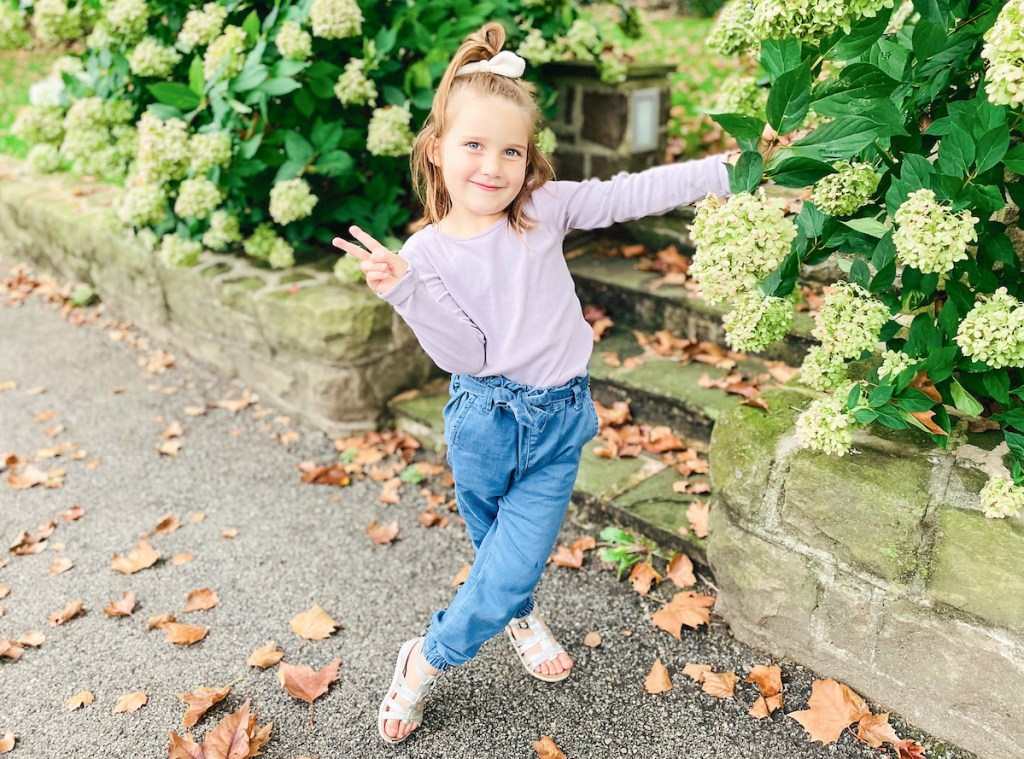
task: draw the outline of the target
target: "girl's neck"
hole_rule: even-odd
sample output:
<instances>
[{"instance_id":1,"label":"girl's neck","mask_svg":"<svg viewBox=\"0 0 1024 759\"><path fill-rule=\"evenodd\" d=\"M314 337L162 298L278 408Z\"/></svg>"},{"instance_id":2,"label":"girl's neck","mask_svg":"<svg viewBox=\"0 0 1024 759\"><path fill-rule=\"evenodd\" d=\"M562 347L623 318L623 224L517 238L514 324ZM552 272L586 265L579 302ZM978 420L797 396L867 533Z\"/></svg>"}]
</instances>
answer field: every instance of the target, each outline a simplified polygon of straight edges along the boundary
<instances>
[{"instance_id":1,"label":"girl's neck","mask_svg":"<svg viewBox=\"0 0 1024 759\"><path fill-rule=\"evenodd\" d=\"M488 231L499 225L500 222L507 221L507 211L500 214L484 216L479 215L461 219L459 215L450 213L442 219L435 225L438 231L451 237L466 238L473 237Z\"/></svg>"}]
</instances>

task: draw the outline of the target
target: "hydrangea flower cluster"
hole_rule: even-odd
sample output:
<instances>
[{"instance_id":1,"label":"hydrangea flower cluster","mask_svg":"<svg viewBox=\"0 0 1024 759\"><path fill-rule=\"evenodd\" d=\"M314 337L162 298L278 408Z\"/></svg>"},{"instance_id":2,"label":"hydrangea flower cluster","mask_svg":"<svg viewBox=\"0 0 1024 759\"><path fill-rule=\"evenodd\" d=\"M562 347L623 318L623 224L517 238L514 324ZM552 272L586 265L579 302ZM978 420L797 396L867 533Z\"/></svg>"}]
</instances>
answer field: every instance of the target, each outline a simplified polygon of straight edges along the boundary
<instances>
[{"instance_id":1,"label":"hydrangea flower cluster","mask_svg":"<svg viewBox=\"0 0 1024 759\"><path fill-rule=\"evenodd\" d=\"M816 325L811 334L820 340L825 351L845 358L857 358L865 351L874 350L880 330L890 320L889 308L855 283L837 283L832 286L832 292L825 296L823 305L815 319Z\"/></svg>"},{"instance_id":2,"label":"hydrangea flower cluster","mask_svg":"<svg viewBox=\"0 0 1024 759\"><path fill-rule=\"evenodd\" d=\"M532 65L537 66L551 61L554 57L554 51L548 43L540 29L532 27L517 50L517 54L523 58Z\"/></svg>"},{"instance_id":3,"label":"hydrangea flower cluster","mask_svg":"<svg viewBox=\"0 0 1024 759\"><path fill-rule=\"evenodd\" d=\"M63 120L64 116L63 109L57 106L35 105L29 105L21 108L18 112L14 122L11 127L11 132L21 140L30 145L45 143L57 145L63 140L64 132Z\"/></svg>"},{"instance_id":4,"label":"hydrangea flower cluster","mask_svg":"<svg viewBox=\"0 0 1024 759\"><path fill-rule=\"evenodd\" d=\"M387 106L380 108L375 108L368 126L368 132L366 144L367 149L372 155L383 156L400 157L410 153L414 137L409 127L411 120L411 114L406 108L391 106Z\"/></svg>"},{"instance_id":5,"label":"hydrangea flower cluster","mask_svg":"<svg viewBox=\"0 0 1024 759\"><path fill-rule=\"evenodd\" d=\"M60 74L52 74L30 85L29 90L29 102L33 105L60 106L66 87Z\"/></svg>"},{"instance_id":6,"label":"hydrangea flower cluster","mask_svg":"<svg viewBox=\"0 0 1024 759\"><path fill-rule=\"evenodd\" d=\"M333 267L333 273L336 279L343 284L355 284L363 281L365 275L362 271L360 261L351 255L343 255L337 259Z\"/></svg>"},{"instance_id":7,"label":"hydrangea flower cluster","mask_svg":"<svg viewBox=\"0 0 1024 759\"><path fill-rule=\"evenodd\" d=\"M26 157L26 161L29 167L33 172L41 174L53 173L59 169L61 161L58 149L56 145L45 143L41 143L32 147L29 151Z\"/></svg>"},{"instance_id":8,"label":"hydrangea flower cluster","mask_svg":"<svg viewBox=\"0 0 1024 759\"><path fill-rule=\"evenodd\" d=\"M225 250L228 246L241 240L240 223L237 217L223 210L216 210L210 217L210 227L204 234L202 238L203 245L212 250L217 251Z\"/></svg>"},{"instance_id":9,"label":"hydrangea flower cluster","mask_svg":"<svg viewBox=\"0 0 1024 759\"><path fill-rule=\"evenodd\" d=\"M31 40L26 28L26 16L23 11L6 3L1 3L0 8L0 50L18 49L28 46Z\"/></svg>"},{"instance_id":10,"label":"hydrangea flower cluster","mask_svg":"<svg viewBox=\"0 0 1024 759\"><path fill-rule=\"evenodd\" d=\"M850 216L869 201L877 188L881 178L872 165L867 163L852 163L845 161L838 161L831 165L836 172L823 177L814 185L810 199L813 204L826 213L833 216Z\"/></svg>"},{"instance_id":11,"label":"hydrangea flower cluster","mask_svg":"<svg viewBox=\"0 0 1024 759\"><path fill-rule=\"evenodd\" d=\"M852 444L852 432L856 422L845 406L848 391L836 390L831 396L813 401L797 418L795 425L795 436L800 447L820 451L829 455L843 456L849 451Z\"/></svg>"},{"instance_id":12,"label":"hydrangea flower cluster","mask_svg":"<svg viewBox=\"0 0 1024 759\"><path fill-rule=\"evenodd\" d=\"M753 23L754 3L750 0L730 0L721 10L705 43L713 50L727 57L744 55L759 48L759 41Z\"/></svg>"},{"instance_id":13,"label":"hydrangea flower cluster","mask_svg":"<svg viewBox=\"0 0 1024 759\"><path fill-rule=\"evenodd\" d=\"M146 0L114 0L106 7L102 23L106 25L109 35L118 42L127 45L133 44L144 36L148 25L150 11Z\"/></svg>"},{"instance_id":14,"label":"hydrangea flower cluster","mask_svg":"<svg viewBox=\"0 0 1024 759\"><path fill-rule=\"evenodd\" d=\"M138 123L139 143L136 158L136 171L145 183L164 184L170 181L183 178L187 172L191 158L187 125L181 119L171 119L164 122L147 110Z\"/></svg>"},{"instance_id":15,"label":"hydrangea flower cluster","mask_svg":"<svg viewBox=\"0 0 1024 759\"><path fill-rule=\"evenodd\" d=\"M160 186L152 184L129 185L127 190L121 197L117 210L117 216L126 226L135 227L141 227L161 222L166 218L168 198L164 189Z\"/></svg>"},{"instance_id":16,"label":"hydrangea flower cluster","mask_svg":"<svg viewBox=\"0 0 1024 759\"><path fill-rule=\"evenodd\" d=\"M293 59L303 61L309 58L312 53L312 36L297 23L293 21L285 21L281 26L276 37L275 44L282 56Z\"/></svg>"},{"instance_id":17,"label":"hydrangea flower cluster","mask_svg":"<svg viewBox=\"0 0 1024 759\"><path fill-rule=\"evenodd\" d=\"M122 176L136 148L136 131L129 125L133 115L132 104L127 101L105 101L99 97L78 99L72 104L64 118L65 136L60 148L61 157L73 163L73 168L77 173L110 176Z\"/></svg>"},{"instance_id":18,"label":"hydrangea flower cluster","mask_svg":"<svg viewBox=\"0 0 1024 759\"><path fill-rule=\"evenodd\" d=\"M64 41L72 41L82 36L83 32L81 13L81 6L69 7L67 0L37 0L34 6L32 19L35 35L42 43L49 45L54 45Z\"/></svg>"},{"instance_id":19,"label":"hydrangea flower cluster","mask_svg":"<svg viewBox=\"0 0 1024 759\"><path fill-rule=\"evenodd\" d=\"M739 193L724 201L712 195L700 203L690 232L697 250L689 272L701 283L703 299L711 304L729 300L741 293L753 290L761 279L777 268L787 254L797 231L793 223L787 220L782 209L768 201L763 192L757 194Z\"/></svg>"},{"instance_id":20,"label":"hydrangea flower cluster","mask_svg":"<svg viewBox=\"0 0 1024 759\"><path fill-rule=\"evenodd\" d=\"M604 50L598 60L597 67L600 80L607 84L617 84L623 82L627 78L628 68L624 53L620 47L616 46L611 49Z\"/></svg>"},{"instance_id":21,"label":"hydrangea flower cluster","mask_svg":"<svg viewBox=\"0 0 1024 759\"><path fill-rule=\"evenodd\" d=\"M985 42L981 54L987 62L986 71L986 88L990 102L997 105L1008 105L1015 109L1024 104L1024 0L1007 0L1003 6L994 25L984 35Z\"/></svg>"},{"instance_id":22,"label":"hydrangea flower cluster","mask_svg":"<svg viewBox=\"0 0 1024 759\"><path fill-rule=\"evenodd\" d=\"M160 254L169 265L179 267L194 266L198 261L203 248L198 241L187 240L174 233L165 235L162 239L160 247Z\"/></svg>"},{"instance_id":23,"label":"hydrangea flower cluster","mask_svg":"<svg viewBox=\"0 0 1024 759\"><path fill-rule=\"evenodd\" d=\"M245 253L255 258L268 261L273 268L286 268L294 264L294 250L284 239L280 238L270 223L265 223L258 226L251 236L243 241L243 246Z\"/></svg>"},{"instance_id":24,"label":"hydrangea flower cluster","mask_svg":"<svg viewBox=\"0 0 1024 759\"><path fill-rule=\"evenodd\" d=\"M310 10L310 18L312 26L313 35L325 39L341 39L359 35L362 31L363 16L356 0L314 0Z\"/></svg>"},{"instance_id":25,"label":"hydrangea flower cluster","mask_svg":"<svg viewBox=\"0 0 1024 759\"><path fill-rule=\"evenodd\" d=\"M180 61L182 57L178 51L171 47L163 44L153 37L145 36L128 56L129 67L135 75L143 77L169 78L174 68Z\"/></svg>"},{"instance_id":26,"label":"hydrangea flower cluster","mask_svg":"<svg viewBox=\"0 0 1024 759\"><path fill-rule=\"evenodd\" d=\"M758 87L755 77L741 74L732 74L721 84L718 94L715 98L712 110L717 113L737 113L753 117L764 117L769 93L767 88Z\"/></svg>"},{"instance_id":27,"label":"hydrangea flower cluster","mask_svg":"<svg viewBox=\"0 0 1024 759\"><path fill-rule=\"evenodd\" d=\"M757 291L751 291L740 295L734 302L734 310L723 317L727 343L735 350L742 352L758 352L763 350L769 345L783 338L788 332L792 323L793 313L793 303L787 299L772 296L764 297Z\"/></svg>"},{"instance_id":28,"label":"hydrangea flower cluster","mask_svg":"<svg viewBox=\"0 0 1024 759\"><path fill-rule=\"evenodd\" d=\"M205 4L201 10L192 10L188 12L177 39L179 48L188 52L199 46L210 45L220 34L227 17L227 8L216 2L210 2Z\"/></svg>"},{"instance_id":29,"label":"hydrangea flower cluster","mask_svg":"<svg viewBox=\"0 0 1024 759\"><path fill-rule=\"evenodd\" d=\"M246 34L242 28L234 25L228 25L220 35L209 46L204 57L204 74L207 81L211 81L219 73L222 80L226 81L235 77L244 68L246 44Z\"/></svg>"},{"instance_id":30,"label":"hydrangea flower cluster","mask_svg":"<svg viewBox=\"0 0 1024 759\"><path fill-rule=\"evenodd\" d=\"M536 133L535 143L539 151L547 155L553 154L557 148L557 139L555 134L548 126Z\"/></svg>"},{"instance_id":31,"label":"hydrangea flower cluster","mask_svg":"<svg viewBox=\"0 0 1024 759\"><path fill-rule=\"evenodd\" d=\"M793 37L812 43L816 43L839 28L849 33L851 23L859 18L875 16L881 8L894 6L894 0L760 0L755 7L752 20L752 24L758 37L785 38Z\"/></svg>"},{"instance_id":32,"label":"hydrangea flower cluster","mask_svg":"<svg viewBox=\"0 0 1024 759\"><path fill-rule=\"evenodd\" d=\"M880 379L887 376L896 377L911 366L914 362L909 355L901 351L885 350L882 355L882 362L878 369L878 374Z\"/></svg>"},{"instance_id":33,"label":"hydrangea flower cluster","mask_svg":"<svg viewBox=\"0 0 1024 759\"><path fill-rule=\"evenodd\" d=\"M809 350L802 363L800 374L801 383L821 391L832 389L838 386L847 379L847 365L843 356L831 353L816 345Z\"/></svg>"},{"instance_id":34,"label":"hydrangea flower cluster","mask_svg":"<svg viewBox=\"0 0 1024 759\"><path fill-rule=\"evenodd\" d=\"M334 93L342 105L362 105L366 104L375 105L378 93L374 82L365 76L364 70L366 62L362 59L350 59L346 64L343 72L339 77L334 87Z\"/></svg>"},{"instance_id":35,"label":"hydrangea flower cluster","mask_svg":"<svg viewBox=\"0 0 1024 759\"><path fill-rule=\"evenodd\" d=\"M892 238L901 263L917 268L924 273L942 273L948 271L958 261L968 259L967 245L978 240L974 225L980 221L967 210L956 214L937 201L934 191L927 189L921 189L911 193L896 211L894 218L897 228Z\"/></svg>"},{"instance_id":36,"label":"hydrangea flower cluster","mask_svg":"<svg viewBox=\"0 0 1024 759\"><path fill-rule=\"evenodd\" d=\"M185 179L180 185L174 207L174 212L178 217L204 219L221 203L223 195L215 183L204 177Z\"/></svg>"},{"instance_id":37,"label":"hydrangea flower cluster","mask_svg":"<svg viewBox=\"0 0 1024 759\"><path fill-rule=\"evenodd\" d=\"M311 192L309 184L303 179L297 178L276 183L271 189L270 194L269 212L274 221L283 226L295 221L309 216L319 199Z\"/></svg>"},{"instance_id":38,"label":"hydrangea flower cluster","mask_svg":"<svg viewBox=\"0 0 1024 759\"><path fill-rule=\"evenodd\" d=\"M1009 366L1024 368L1024 303L1009 295L1005 287L1001 287L990 296L982 296L973 308L966 315L959 326L955 340L965 355L997 369Z\"/></svg>"},{"instance_id":39,"label":"hydrangea flower cluster","mask_svg":"<svg viewBox=\"0 0 1024 759\"><path fill-rule=\"evenodd\" d=\"M1019 513L1024 506L1024 487L1019 486L1005 476L995 476L990 478L980 493L981 508L986 517L993 518L1003 518L1012 517Z\"/></svg>"},{"instance_id":40,"label":"hydrangea flower cluster","mask_svg":"<svg viewBox=\"0 0 1024 759\"><path fill-rule=\"evenodd\" d=\"M204 174L215 166L225 167L231 162L233 151L231 134L223 129L211 132L197 133L190 136L188 146L191 157L190 170L195 175Z\"/></svg>"},{"instance_id":41,"label":"hydrangea flower cluster","mask_svg":"<svg viewBox=\"0 0 1024 759\"><path fill-rule=\"evenodd\" d=\"M593 23L578 17L569 28L564 38L560 39L569 54L577 60L584 61L594 60L594 50L601 46L601 42L598 28Z\"/></svg>"}]
</instances>

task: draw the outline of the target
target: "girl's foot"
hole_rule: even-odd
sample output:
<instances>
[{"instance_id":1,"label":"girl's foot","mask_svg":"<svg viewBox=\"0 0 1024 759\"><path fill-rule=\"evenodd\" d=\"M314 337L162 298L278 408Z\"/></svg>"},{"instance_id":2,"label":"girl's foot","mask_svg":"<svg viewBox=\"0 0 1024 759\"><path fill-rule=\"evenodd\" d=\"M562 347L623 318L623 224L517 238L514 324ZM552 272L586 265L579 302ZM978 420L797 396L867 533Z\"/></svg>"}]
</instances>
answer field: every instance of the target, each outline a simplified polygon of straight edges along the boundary
<instances>
[{"instance_id":1,"label":"girl's foot","mask_svg":"<svg viewBox=\"0 0 1024 759\"><path fill-rule=\"evenodd\" d=\"M536 678L549 682L559 681L569 676L573 661L554 638L547 626L534 609L532 613L522 618L513 619L507 627L508 634L517 653L528 672Z\"/></svg>"},{"instance_id":2,"label":"girl's foot","mask_svg":"<svg viewBox=\"0 0 1024 759\"><path fill-rule=\"evenodd\" d=\"M395 743L403 740L418 727L422 719L424 701L440 671L431 666L422 655L423 637L405 642L400 650L391 684L380 706L378 714L378 729L381 736L386 742Z\"/></svg>"}]
</instances>

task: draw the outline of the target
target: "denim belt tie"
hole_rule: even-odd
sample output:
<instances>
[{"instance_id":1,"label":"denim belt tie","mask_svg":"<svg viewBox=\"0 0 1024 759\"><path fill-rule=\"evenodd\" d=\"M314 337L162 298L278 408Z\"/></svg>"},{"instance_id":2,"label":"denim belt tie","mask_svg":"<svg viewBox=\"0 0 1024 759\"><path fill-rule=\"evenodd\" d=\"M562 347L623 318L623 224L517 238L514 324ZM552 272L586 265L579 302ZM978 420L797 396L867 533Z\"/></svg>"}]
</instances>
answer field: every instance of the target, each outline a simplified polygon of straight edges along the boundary
<instances>
[{"instance_id":1,"label":"denim belt tie","mask_svg":"<svg viewBox=\"0 0 1024 759\"><path fill-rule=\"evenodd\" d=\"M544 409L529 402L527 394L512 391L504 387L491 387L490 399L495 405L504 406L510 409L518 423L523 426L541 432L546 424L548 413Z\"/></svg>"}]
</instances>

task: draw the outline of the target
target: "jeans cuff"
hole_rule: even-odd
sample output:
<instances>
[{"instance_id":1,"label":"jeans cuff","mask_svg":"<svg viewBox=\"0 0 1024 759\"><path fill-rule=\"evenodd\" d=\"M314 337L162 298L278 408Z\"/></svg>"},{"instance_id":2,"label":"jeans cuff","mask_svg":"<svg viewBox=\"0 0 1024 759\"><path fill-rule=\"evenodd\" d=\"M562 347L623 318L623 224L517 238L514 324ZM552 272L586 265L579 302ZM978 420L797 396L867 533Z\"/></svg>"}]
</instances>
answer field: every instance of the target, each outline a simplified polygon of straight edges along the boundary
<instances>
[{"instance_id":1,"label":"jeans cuff","mask_svg":"<svg viewBox=\"0 0 1024 759\"><path fill-rule=\"evenodd\" d=\"M436 645L433 641L429 641L425 638L422 648L422 654L430 666L440 671L443 671L451 667L451 666L438 651Z\"/></svg>"},{"instance_id":2,"label":"jeans cuff","mask_svg":"<svg viewBox=\"0 0 1024 759\"><path fill-rule=\"evenodd\" d=\"M519 619L527 616L532 613L535 607L535 603L532 594L523 606L514 613L513 619Z\"/></svg>"}]
</instances>

